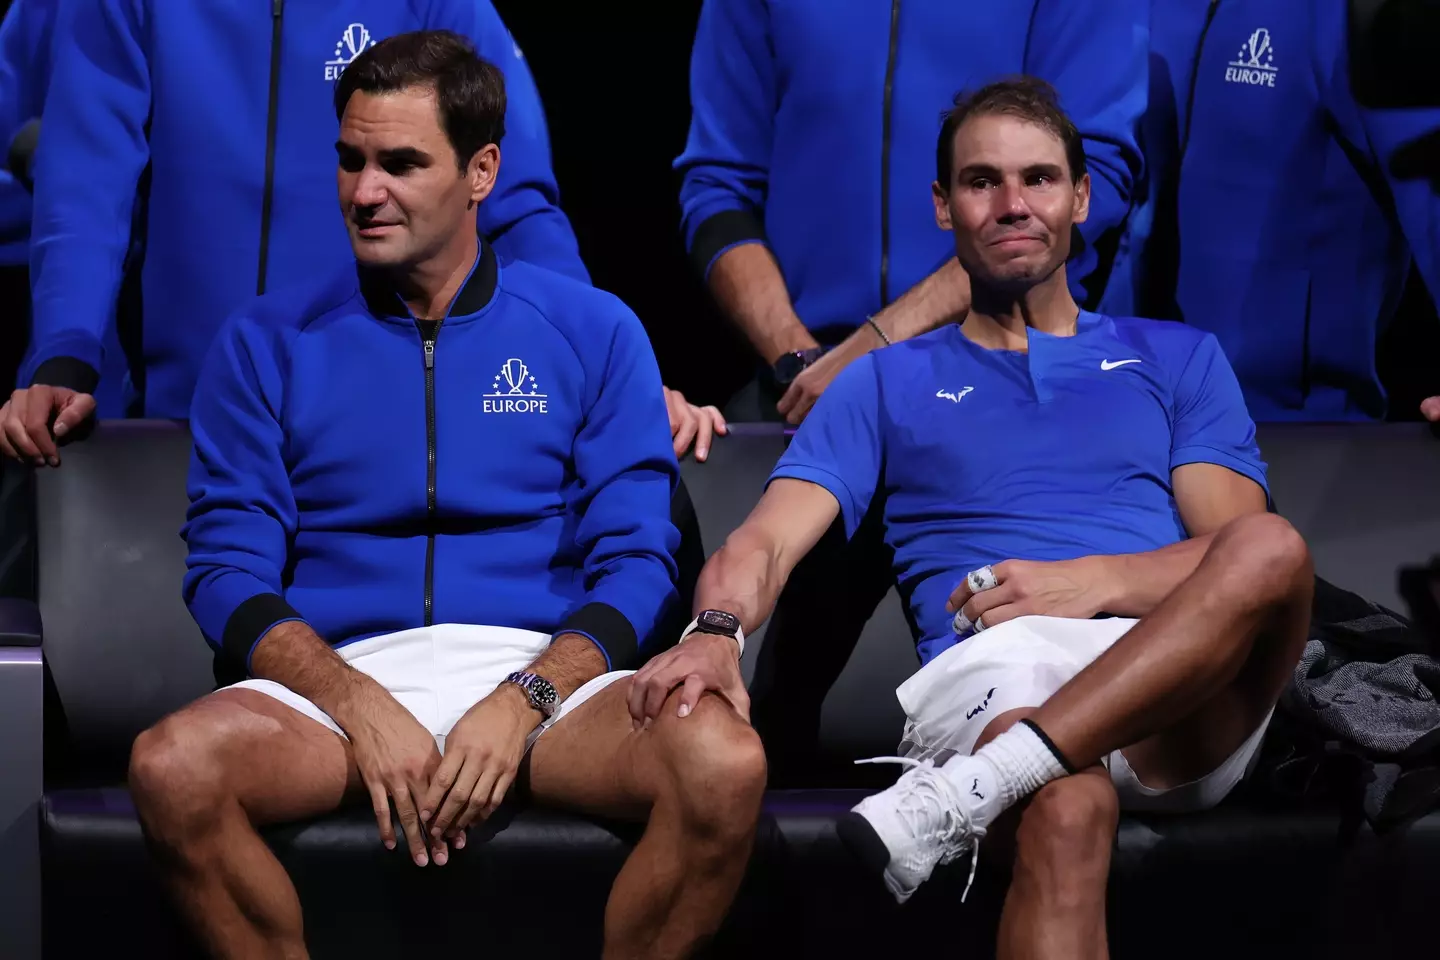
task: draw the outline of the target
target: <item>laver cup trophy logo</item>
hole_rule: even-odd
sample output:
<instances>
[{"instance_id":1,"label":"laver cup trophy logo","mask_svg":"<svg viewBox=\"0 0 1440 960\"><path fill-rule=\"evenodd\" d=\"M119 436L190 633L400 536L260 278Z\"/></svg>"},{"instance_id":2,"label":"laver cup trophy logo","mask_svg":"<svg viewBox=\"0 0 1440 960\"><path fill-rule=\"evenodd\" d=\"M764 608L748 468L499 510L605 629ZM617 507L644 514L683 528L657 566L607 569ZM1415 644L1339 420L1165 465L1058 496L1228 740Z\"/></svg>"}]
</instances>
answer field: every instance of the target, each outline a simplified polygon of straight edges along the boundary
<instances>
[{"instance_id":1,"label":"laver cup trophy logo","mask_svg":"<svg viewBox=\"0 0 1440 960\"><path fill-rule=\"evenodd\" d=\"M547 396L539 391L536 380L525 363L520 358L510 358L501 366L492 383L492 391L483 395L483 413L538 413L543 414L547 412Z\"/></svg>"}]
</instances>

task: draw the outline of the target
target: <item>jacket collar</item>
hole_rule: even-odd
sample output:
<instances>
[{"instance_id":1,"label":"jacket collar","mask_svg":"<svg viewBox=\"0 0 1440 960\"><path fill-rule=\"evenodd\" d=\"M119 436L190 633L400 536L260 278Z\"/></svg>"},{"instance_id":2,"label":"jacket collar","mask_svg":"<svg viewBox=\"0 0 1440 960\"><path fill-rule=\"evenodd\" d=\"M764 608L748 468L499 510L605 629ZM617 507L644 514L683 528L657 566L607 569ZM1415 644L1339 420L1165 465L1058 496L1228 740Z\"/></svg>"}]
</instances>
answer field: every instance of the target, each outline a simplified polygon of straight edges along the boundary
<instances>
[{"instance_id":1,"label":"jacket collar","mask_svg":"<svg viewBox=\"0 0 1440 960\"><path fill-rule=\"evenodd\" d=\"M476 261L446 313L446 319L464 317L479 313L492 301L498 285L498 264L492 246L482 240ZM383 272L357 266L360 291L371 313L378 318L392 318L411 322L413 319L407 306L390 280Z\"/></svg>"}]
</instances>

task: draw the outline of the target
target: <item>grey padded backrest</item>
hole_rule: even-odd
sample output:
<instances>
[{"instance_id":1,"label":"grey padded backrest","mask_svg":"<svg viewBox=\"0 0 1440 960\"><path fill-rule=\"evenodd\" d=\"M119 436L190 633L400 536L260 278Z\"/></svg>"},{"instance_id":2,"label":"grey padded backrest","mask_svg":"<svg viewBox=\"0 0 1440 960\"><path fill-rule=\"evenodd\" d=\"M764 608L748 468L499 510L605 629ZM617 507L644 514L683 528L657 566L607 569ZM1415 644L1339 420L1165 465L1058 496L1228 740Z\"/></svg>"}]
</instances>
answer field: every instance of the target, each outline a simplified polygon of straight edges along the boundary
<instances>
[{"instance_id":1,"label":"grey padded backrest","mask_svg":"<svg viewBox=\"0 0 1440 960\"><path fill-rule=\"evenodd\" d=\"M191 440L184 425L165 421L106 421L87 440L63 448L60 469L39 471L37 482L38 593L44 628L44 654L63 708L70 747L82 755L124 758L136 734L160 717L213 688L211 653L181 600L186 546L179 536L187 505L185 482Z\"/></svg>"}]
</instances>

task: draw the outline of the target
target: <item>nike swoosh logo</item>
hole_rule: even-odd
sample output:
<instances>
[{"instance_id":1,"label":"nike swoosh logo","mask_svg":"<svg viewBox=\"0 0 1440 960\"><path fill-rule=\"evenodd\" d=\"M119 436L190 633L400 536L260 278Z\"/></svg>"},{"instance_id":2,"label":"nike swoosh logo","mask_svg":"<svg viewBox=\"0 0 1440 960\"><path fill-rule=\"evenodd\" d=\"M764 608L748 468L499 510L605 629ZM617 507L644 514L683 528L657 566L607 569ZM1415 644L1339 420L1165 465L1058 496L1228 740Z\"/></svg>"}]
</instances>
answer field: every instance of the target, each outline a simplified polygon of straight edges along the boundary
<instances>
[{"instance_id":1,"label":"nike swoosh logo","mask_svg":"<svg viewBox=\"0 0 1440 960\"><path fill-rule=\"evenodd\" d=\"M1101 370L1108 371L1124 365L1143 362L1139 359L1128 359L1126 360L1116 361L1102 360L1101 365Z\"/></svg>"}]
</instances>

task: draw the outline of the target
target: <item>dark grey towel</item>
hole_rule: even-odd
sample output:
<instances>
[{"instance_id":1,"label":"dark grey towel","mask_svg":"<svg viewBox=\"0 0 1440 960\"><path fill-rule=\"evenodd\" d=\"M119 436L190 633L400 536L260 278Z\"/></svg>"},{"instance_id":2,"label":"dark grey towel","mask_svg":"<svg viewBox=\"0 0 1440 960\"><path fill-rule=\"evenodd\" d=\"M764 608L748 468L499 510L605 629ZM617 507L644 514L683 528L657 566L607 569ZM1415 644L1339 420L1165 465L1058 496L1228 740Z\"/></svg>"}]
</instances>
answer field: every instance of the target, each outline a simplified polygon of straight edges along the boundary
<instances>
[{"instance_id":1,"label":"dark grey towel","mask_svg":"<svg viewBox=\"0 0 1440 960\"><path fill-rule=\"evenodd\" d=\"M1341 741L1352 744L1377 757L1400 757L1421 737L1440 729L1440 662L1425 654L1406 654L1385 662L1341 661L1319 640L1310 640L1281 701L1288 712Z\"/></svg>"}]
</instances>

